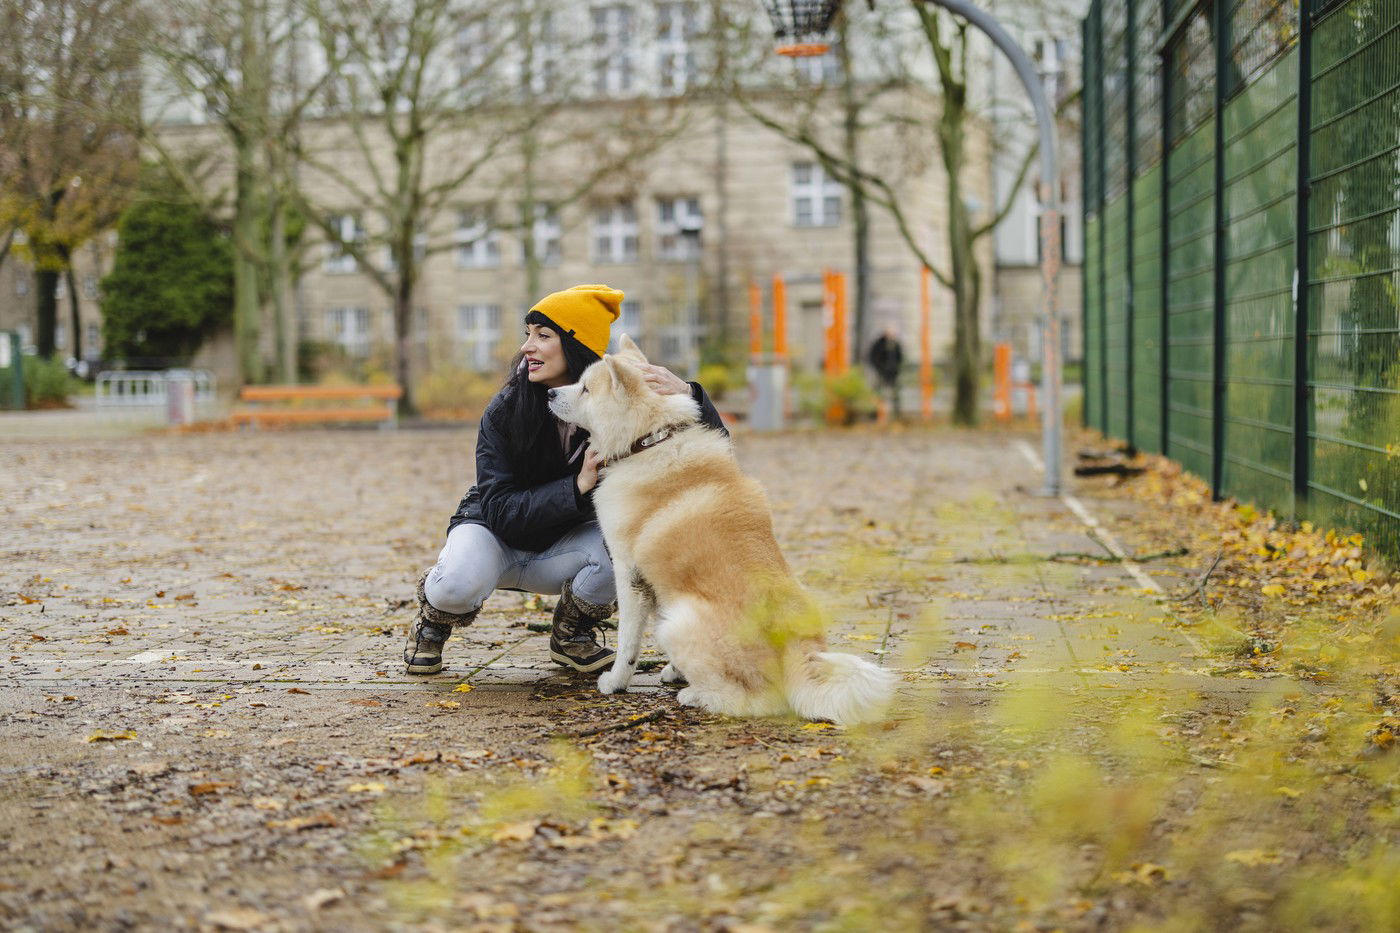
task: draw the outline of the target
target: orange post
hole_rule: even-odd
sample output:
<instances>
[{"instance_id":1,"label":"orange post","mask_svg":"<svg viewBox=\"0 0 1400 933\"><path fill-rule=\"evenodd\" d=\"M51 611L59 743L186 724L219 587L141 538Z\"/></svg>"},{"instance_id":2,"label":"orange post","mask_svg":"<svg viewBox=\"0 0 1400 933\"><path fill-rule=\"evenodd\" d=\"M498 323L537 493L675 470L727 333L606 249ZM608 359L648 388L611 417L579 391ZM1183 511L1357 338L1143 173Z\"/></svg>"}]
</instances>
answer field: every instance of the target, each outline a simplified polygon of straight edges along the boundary
<instances>
[{"instance_id":1,"label":"orange post","mask_svg":"<svg viewBox=\"0 0 1400 933\"><path fill-rule=\"evenodd\" d=\"M773 353L780 360L786 359L787 353L786 299L785 282L781 276L775 274L772 281L773 303Z\"/></svg>"},{"instance_id":2,"label":"orange post","mask_svg":"<svg viewBox=\"0 0 1400 933\"><path fill-rule=\"evenodd\" d=\"M994 413L997 420L1008 421L1012 416L1011 393L1011 346L1006 343L998 343L995 347L994 355L995 377L994 400Z\"/></svg>"},{"instance_id":3,"label":"orange post","mask_svg":"<svg viewBox=\"0 0 1400 933\"><path fill-rule=\"evenodd\" d=\"M847 300L846 277L840 273L833 273L833 278L835 297L835 323L836 371L838 375L847 373L850 365L850 350L847 323Z\"/></svg>"},{"instance_id":4,"label":"orange post","mask_svg":"<svg viewBox=\"0 0 1400 933\"><path fill-rule=\"evenodd\" d=\"M761 356L762 352L762 297L761 290L757 283L751 280L749 284L749 304L750 354L756 363Z\"/></svg>"},{"instance_id":5,"label":"orange post","mask_svg":"<svg viewBox=\"0 0 1400 933\"><path fill-rule=\"evenodd\" d=\"M925 421L932 420L933 414L934 378L932 358L931 309L931 296L932 274L930 268L922 267L920 278L920 373L921 413Z\"/></svg>"},{"instance_id":6,"label":"orange post","mask_svg":"<svg viewBox=\"0 0 1400 933\"><path fill-rule=\"evenodd\" d=\"M824 373L828 380L839 375L838 296L838 275L833 271L829 269L823 271L823 299L825 351L824 360ZM829 403L825 413L827 424L841 424L845 419L845 409L841 401L833 399Z\"/></svg>"}]
</instances>

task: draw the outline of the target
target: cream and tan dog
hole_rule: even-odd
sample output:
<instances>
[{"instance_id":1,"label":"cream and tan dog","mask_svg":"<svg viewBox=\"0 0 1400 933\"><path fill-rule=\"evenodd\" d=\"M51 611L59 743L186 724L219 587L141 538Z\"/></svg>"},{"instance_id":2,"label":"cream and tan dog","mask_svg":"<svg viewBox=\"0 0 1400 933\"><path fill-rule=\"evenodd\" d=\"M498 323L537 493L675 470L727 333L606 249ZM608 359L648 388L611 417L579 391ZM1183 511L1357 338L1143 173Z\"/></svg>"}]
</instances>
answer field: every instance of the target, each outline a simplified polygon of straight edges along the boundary
<instances>
[{"instance_id":1,"label":"cream and tan dog","mask_svg":"<svg viewBox=\"0 0 1400 933\"><path fill-rule=\"evenodd\" d=\"M826 651L821 613L791 573L775 541L769 504L759 484L741 472L726 436L698 422L698 405L687 395L659 395L647 385L637 365L647 360L624 334L620 352L590 366L576 385L550 390L550 408L559 419L585 427L605 464L593 500L616 572L620 610L618 657L598 681L601 693L624 692L632 679L645 626L654 616L658 641L670 659L661 679L690 684L677 694L680 703L730 715L777 715L792 711L805 718L850 723L878 718L892 697L896 675L856 656Z\"/></svg>"}]
</instances>

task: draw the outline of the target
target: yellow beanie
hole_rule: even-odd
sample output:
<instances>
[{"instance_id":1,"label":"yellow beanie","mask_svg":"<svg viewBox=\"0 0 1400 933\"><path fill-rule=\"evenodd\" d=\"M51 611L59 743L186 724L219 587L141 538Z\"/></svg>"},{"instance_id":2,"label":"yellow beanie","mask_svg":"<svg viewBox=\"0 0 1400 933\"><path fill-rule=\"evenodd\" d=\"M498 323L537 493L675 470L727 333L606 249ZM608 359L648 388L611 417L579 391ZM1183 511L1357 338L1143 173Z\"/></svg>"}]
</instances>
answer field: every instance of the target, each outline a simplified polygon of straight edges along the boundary
<instances>
[{"instance_id":1,"label":"yellow beanie","mask_svg":"<svg viewBox=\"0 0 1400 933\"><path fill-rule=\"evenodd\" d=\"M620 305L624 298L623 292L602 284L581 284L548 295L535 304L532 310L544 315L598 356L603 356L609 343L611 323L619 317Z\"/></svg>"}]
</instances>

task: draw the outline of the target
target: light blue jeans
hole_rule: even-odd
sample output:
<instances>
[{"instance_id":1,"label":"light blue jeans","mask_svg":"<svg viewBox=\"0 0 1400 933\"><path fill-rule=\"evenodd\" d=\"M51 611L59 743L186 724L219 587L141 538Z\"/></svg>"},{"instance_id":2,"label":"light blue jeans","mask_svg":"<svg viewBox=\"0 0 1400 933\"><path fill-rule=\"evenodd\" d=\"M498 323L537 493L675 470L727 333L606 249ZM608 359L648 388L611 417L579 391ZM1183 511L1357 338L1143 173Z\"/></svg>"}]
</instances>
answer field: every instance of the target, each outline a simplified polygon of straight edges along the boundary
<instances>
[{"instance_id":1,"label":"light blue jeans","mask_svg":"<svg viewBox=\"0 0 1400 933\"><path fill-rule=\"evenodd\" d=\"M434 567L430 571L424 585L429 604L442 611L459 615L479 608L494 589L504 588L547 595L559 595L564 581L572 581L572 591L582 600L599 605L610 605L615 599L614 571L598 522L588 522L571 530L543 552L522 551L506 544L484 525L460 524L452 529Z\"/></svg>"}]
</instances>

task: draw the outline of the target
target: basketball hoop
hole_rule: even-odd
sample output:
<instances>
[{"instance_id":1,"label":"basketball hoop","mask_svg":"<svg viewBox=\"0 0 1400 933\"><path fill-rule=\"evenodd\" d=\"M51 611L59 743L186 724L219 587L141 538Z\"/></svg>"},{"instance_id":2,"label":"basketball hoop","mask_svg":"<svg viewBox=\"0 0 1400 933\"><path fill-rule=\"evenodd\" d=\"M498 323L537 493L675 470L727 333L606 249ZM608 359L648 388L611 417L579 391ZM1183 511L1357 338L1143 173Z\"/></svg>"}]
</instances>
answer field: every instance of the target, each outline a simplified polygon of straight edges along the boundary
<instances>
[{"instance_id":1,"label":"basketball hoop","mask_svg":"<svg viewBox=\"0 0 1400 933\"><path fill-rule=\"evenodd\" d=\"M820 56L830 50L832 44L826 39L832 22L841 5L841 0L764 0L764 5L773 24L777 54L792 58Z\"/></svg>"}]
</instances>

